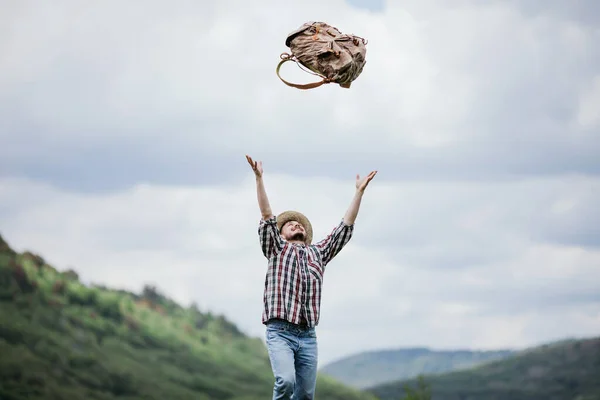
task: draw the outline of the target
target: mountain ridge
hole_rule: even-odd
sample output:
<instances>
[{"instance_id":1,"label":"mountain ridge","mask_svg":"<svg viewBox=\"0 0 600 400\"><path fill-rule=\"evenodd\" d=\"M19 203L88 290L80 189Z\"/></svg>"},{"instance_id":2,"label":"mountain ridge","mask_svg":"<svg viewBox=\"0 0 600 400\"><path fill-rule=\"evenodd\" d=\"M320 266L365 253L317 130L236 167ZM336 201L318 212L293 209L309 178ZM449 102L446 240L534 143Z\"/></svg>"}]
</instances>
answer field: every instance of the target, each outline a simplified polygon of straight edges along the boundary
<instances>
[{"instance_id":1,"label":"mountain ridge","mask_svg":"<svg viewBox=\"0 0 600 400\"><path fill-rule=\"evenodd\" d=\"M423 378L428 383L430 392L435 400L600 400L600 336L581 338L568 338L545 343L517 351L505 358L488 362L474 367L437 374L422 375L415 378L398 380L364 389L383 400L396 400L405 387L418 386L419 378Z\"/></svg>"},{"instance_id":2,"label":"mountain ridge","mask_svg":"<svg viewBox=\"0 0 600 400\"><path fill-rule=\"evenodd\" d=\"M401 379L410 378L423 374L441 373L477 365L493 360L500 359L513 354L514 350L507 349L493 350L446 349L440 350L424 346L416 346L414 347L378 349L356 353L333 361L320 368L321 372L355 388L363 389L380 384Z\"/></svg>"}]
</instances>

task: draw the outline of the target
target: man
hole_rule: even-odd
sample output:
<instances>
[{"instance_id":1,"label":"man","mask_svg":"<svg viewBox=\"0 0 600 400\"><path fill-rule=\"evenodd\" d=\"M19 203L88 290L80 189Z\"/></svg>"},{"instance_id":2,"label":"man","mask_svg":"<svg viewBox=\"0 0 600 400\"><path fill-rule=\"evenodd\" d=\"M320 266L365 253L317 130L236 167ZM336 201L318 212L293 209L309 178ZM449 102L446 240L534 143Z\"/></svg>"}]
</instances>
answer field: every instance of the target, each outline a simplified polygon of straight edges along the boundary
<instances>
[{"instance_id":1,"label":"man","mask_svg":"<svg viewBox=\"0 0 600 400\"><path fill-rule=\"evenodd\" d=\"M328 236L312 245L313 230L310 221L298 211L286 211L277 216L273 215L264 186L262 162L253 161L251 157L246 155L247 160L255 174L258 200L261 216L258 232L262 253L268 260L263 299L264 303L262 321L266 326L266 341L271 364L275 379L273 394L273 399L313 400L316 386L318 352L315 328L319 321L323 277L326 265L332 260L351 239L356 218L364 191L378 171L374 171L365 177L356 176L356 191L351 203L343 219Z\"/></svg>"}]
</instances>

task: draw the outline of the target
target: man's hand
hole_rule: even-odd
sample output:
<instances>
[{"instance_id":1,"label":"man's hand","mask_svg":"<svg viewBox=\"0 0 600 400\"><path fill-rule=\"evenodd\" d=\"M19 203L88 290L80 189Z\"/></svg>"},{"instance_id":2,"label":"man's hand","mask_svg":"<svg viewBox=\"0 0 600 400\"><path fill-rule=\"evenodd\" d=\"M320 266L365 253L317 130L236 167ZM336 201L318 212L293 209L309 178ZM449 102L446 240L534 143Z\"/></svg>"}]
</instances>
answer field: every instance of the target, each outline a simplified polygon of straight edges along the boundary
<instances>
[{"instance_id":1,"label":"man's hand","mask_svg":"<svg viewBox=\"0 0 600 400\"><path fill-rule=\"evenodd\" d=\"M262 161L254 161L250 156L246 155L246 158L248 162L252 168L257 178L261 178L263 174Z\"/></svg>"},{"instance_id":2,"label":"man's hand","mask_svg":"<svg viewBox=\"0 0 600 400\"><path fill-rule=\"evenodd\" d=\"M361 193L363 193L366 188L371 180L374 178L377 173L377 171L372 171L370 174L365 177L361 179L359 175L357 173L356 178L356 189Z\"/></svg>"}]
</instances>

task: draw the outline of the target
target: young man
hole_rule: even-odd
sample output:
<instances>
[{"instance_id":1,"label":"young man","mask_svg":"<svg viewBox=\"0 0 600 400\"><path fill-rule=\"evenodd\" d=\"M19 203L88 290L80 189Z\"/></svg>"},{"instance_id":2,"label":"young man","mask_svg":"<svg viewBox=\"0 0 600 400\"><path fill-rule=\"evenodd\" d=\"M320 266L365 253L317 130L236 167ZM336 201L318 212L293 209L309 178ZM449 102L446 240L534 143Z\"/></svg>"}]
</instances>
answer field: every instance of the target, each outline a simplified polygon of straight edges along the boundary
<instances>
[{"instance_id":1,"label":"young man","mask_svg":"<svg viewBox=\"0 0 600 400\"><path fill-rule=\"evenodd\" d=\"M312 245L313 230L310 221L302 214L296 211L286 211L277 216L273 215L264 186L262 162L253 161L251 157L246 157L255 174L258 200L261 216L258 232L262 253L268 260L263 299L264 303L262 321L266 326L266 342L275 379L273 394L273 399L289 399L302 400L313 400L316 386L318 353L315 328L319 321L323 277L326 266L351 239L356 218L364 191L378 171L374 171L364 178L356 177L356 191L351 203L343 219L328 236Z\"/></svg>"}]
</instances>

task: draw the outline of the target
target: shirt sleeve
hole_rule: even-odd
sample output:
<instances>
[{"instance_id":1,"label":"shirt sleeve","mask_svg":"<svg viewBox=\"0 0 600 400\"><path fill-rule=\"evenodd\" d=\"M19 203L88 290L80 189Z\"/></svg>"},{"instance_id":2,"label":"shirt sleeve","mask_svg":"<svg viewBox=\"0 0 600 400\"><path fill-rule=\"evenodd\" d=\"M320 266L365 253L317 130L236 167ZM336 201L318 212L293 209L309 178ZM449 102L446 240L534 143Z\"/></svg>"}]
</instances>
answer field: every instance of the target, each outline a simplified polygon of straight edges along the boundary
<instances>
[{"instance_id":1,"label":"shirt sleeve","mask_svg":"<svg viewBox=\"0 0 600 400\"><path fill-rule=\"evenodd\" d=\"M332 231L328 236L315 244L315 247L320 251L322 259L323 266L327 265L341 250L350 240L353 234L354 229L354 225L346 225L343 220L332 230Z\"/></svg>"},{"instance_id":2,"label":"shirt sleeve","mask_svg":"<svg viewBox=\"0 0 600 400\"><path fill-rule=\"evenodd\" d=\"M261 219L259 224L258 233L261 249L263 254L266 258L270 258L280 252L284 248L284 243L277 228L276 220L276 216L273 216L266 220Z\"/></svg>"}]
</instances>

